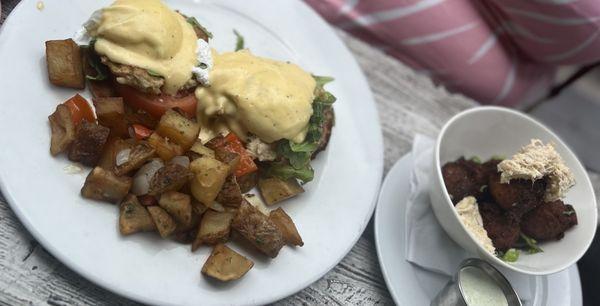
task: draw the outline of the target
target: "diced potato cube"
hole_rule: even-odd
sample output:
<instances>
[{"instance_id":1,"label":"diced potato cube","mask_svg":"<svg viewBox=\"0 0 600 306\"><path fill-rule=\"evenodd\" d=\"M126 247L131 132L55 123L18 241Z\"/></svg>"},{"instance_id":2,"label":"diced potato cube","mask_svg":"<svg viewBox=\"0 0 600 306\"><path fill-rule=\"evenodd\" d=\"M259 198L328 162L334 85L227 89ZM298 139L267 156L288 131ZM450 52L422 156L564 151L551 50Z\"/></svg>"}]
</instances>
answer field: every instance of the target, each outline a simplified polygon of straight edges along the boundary
<instances>
[{"instance_id":1,"label":"diced potato cube","mask_svg":"<svg viewBox=\"0 0 600 306\"><path fill-rule=\"evenodd\" d=\"M191 191L193 196L199 201L205 205L210 207L220 191L227 177L229 169L227 165L215 159L206 156L197 159L190 163L190 169L194 174L194 178L191 182Z\"/></svg>"},{"instance_id":2,"label":"diced potato cube","mask_svg":"<svg viewBox=\"0 0 600 306\"><path fill-rule=\"evenodd\" d=\"M277 208L276 210L270 212L269 218L280 230L286 243L297 246L303 246L303 242L301 237L294 223L288 214L281 208Z\"/></svg>"},{"instance_id":3,"label":"diced potato cube","mask_svg":"<svg viewBox=\"0 0 600 306\"><path fill-rule=\"evenodd\" d=\"M167 139L162 137L155 132L147 139L149 145L155 149L159 157L165 161L169 161L176 156L182 155L184 151L178 144L174 143Z\"/></svg>"},{"instance_id":4,"label":"diced potato cube","mask_svg":"<svg viewBox=\"0 0 600 306\"><path fill-rule=\"evenodd\" d=\"M85 77L83 71L83 67L82 56L80 48L72 39L67 39L65 40L54 40L46 41L46 60L49 79L52 84L59 86L81 89L85 88Z\"/></svg>"},{"instance_id":5,"label":"diced potato cube","mask_svg":"<svg viewBox=\"0 0 600 306\"><path fill-rule=\"evenodd\" d=\"M189 180L193 178L193 173L188 169L178 164L172 164L168 164L159 169L154 175L150 181L148 194L153 195L158 195L170 191L177 191L183 187Z\"/></svg>"},{"instance_id":6,"label":"diced potato cube","mask_svg":"<svg viewBox=\"0 0 600 306\"><path fill-rule=\"evenodd\" d=\"M216 199L216 201L226 206L233 207L239 207L242 201L242 194L239 186L236 180L236 176L234 174L230 174L227 178Z\"/></svg>"},{"instance_id":7,"label":"diced potato cube","mask_svg":"<svg viewBox=\"0 0 600 306\"><path fill-rule=\"evenodd\" d=\"M129 235L137 232L148 231L152 231L156 229L155 223L154 222L146 208L140 204L134 195L129 195L120 203L119 228L121 235Z\"/></svg>"},{"instance_id":8,"label":"diced potato cube","mask_svg":"<svg viewBox=\"0 0 600 306\"><path fill-rule=\"evenodd\" d=\"M115 97L117 94L114 89L114 87L109 80L105 80L103 81L89 81L89 88L93 98L94 99L110 97Z\"/></svg>"},{"instance_id":9,"label":"diced potato cube","mask_svg":"<svg viewBox=\"0 0 600 306\"><path fill-rule=\"evenodd\" d=\"M236 153L228 151L225 149L220 147L215 150L215 158L220 161L229 165L229 174L233 174L237 168L240 162L240 155Z\"/></svg>"},{"instance_id":10,"label":"diced potato cube","mask_svg":"<svg viewBox=\"0 0 600 306\"><path fill-rule=\"evenodd\" d=\"M175 221L173 219L164 209L158 206L149 206L147 208L158 230L161 237L165 238L172 234L175 231L176 227Z\"/></svg>"},{"instance_id":11,"label":"diced potato cube","mask_svg":"<svg viewBox=\"0 0 600 306\"><path fill-rule=\"evenodd\" d=\"M304 190L301 186L296 179L292 178L287 180L282 180L278 178L273 177L271 178L260 178L258 182L258 188L267 205L272 205L295 196L304 192Z\"/></svg>"},{"instance_id":12,"label":"diced potato cube","mask_svg":"<svg viewBox=\"0 0 600 306\"><path fill-rule=\"evenodd\" d=\"M59 104L56 108L55 112L48 117L51 128L51 144L50 151L52 155L56 155L67 150L68 148L75 139L75 135L76 133L71 114L67 106L63 104Z\"/></svg>"},{"instance_id":13,"label":"diced potato cube","mask_svg":"<svg viewBox=\"0 0 600 306\"><path fill-rule=\"evenodd\" d=\"M191 197L186 194L172 191L161 194L159 201L159 205L169 213L178 223L184 227L188 227L192 223L192 218L193 210L191 202Z\"/></svg>"},{"instance_id":14,"label":"diced potato cube","mask_svg":"<svg viewBox=\"0 0 600 306\"><path fill-rule=\"evenodd\" d=\"M116 203L128 194L132 184L132 179L129 177L119 177L110 171L97 167L95 167L86 178L84 185L81 190L82 197Z\"/></svg>"},{"instance_id":15,"label":"diced potato cube","mask_svg":"<svg viewBox=\"0 0 600 306\"><path fill-rule=\"evenodd\" d=\"M101 155L99 160L97 164L98 167L102 167L104 169L112 171L115 170L116 164L116 154L121 151L127 149L132 149L134 145L134 141L130 139L128 140L124 140L120 138L114 137L109 135L109 137L104 147Z\"/></svg>"},{"instance_id":16,"label":"diced potato cube","mask_svg":"<svg viewBox=\"0 0 600 306\"><path fill-rule=\"evenodd\" d=\"M138 169L144 165L148 161L152 159L155 155L156 151L145 142L139 142L129 149L129 155L127 161L124 162L118 165L115 164L115 173L118 175L124 175ZM117 155L120 152L116 152Z\"/></svg>"},{"instance_id":17,"label":"diced potato cube","mask_svg":"<svg viewBox=\"0 0 600 306\"><path fill-rule=\"evenodd\" d=\"M125 110L123 100L121 97L106 97L104 98L94 98L93 102L94 102L96 114L100 125L110 128L112 135L120 137L128 137L128 126L125 117Z\"/></svg>"},{"instance_id":18,"label":"diced potato cube","mask_svg":"<svg viewBox=\"0 0 600 306\"><path fill-rule=\"evenodd\" d=\"M250 260L222 244L219 244L214 247L212 252L202 268L202 273L206 275L222 281L228 281L240 279L242 277L253 267L254 263Z\"/></svg>"},{"instance_id":19,"label":"diced potato cube","mask_svg":"<svg viewBox=\"0 0 600 306\"><path fill-rule=\"evenodd\" d=\"M203 156L207 156L213 158L215 158L215 151L205 146L200 142L202 141L196 141L192 146L190 149L190 151L194 152L200 155L200 157Z\"/></svg>"},{"instance_id":20,"label":"diced potato cube","mask_svg":"<svg viewBox=\"0 0 600 306\"><path fill-rule=\"evenodd\" d=\"M110 131L108 128L92 123L88 123L87 121L83 121L77 126L75 138L69 149L68 158L73 161L79 162L87 166L95 166L102 155L104 145L107 142Z\"/></svg>"},{"instance_id":21,"label":"diced potato cube","mask_svg":"<svg viewBox=\"0 0 600 306\"><path fill-rule=\"evenodd\" d=\"M226 212L218 212L210 210L203 214L195 240L192 245L192 251L195 251L201 244L214 244L226 242L229 238L230 232L230 228L234 213Z\"/></svg>"},{"instance_id":22,"label":"diced potato cube","mask_svg":"<svg viewBox=\"0 0 600 306\"><path fill-rule=\"evenodd\" d=\"M159 135L168 139L181 146L185 150L189 149L196 141L198 137L200 126L198 123L186 117L169 108L161 118L157 126L156 131Z\"/></svg>"},{"instance_id":23,"label":"diced potato cube","mask_svg":"<svg viewBox=\"0 0 600 306\"><path fill-rule=\"evenodd\" d=\"M265 215L246 201L243 201L231 225L231 227L257 249L266 255L272 258L276 257L283 246L284 242L282 234L278 227Z\"/></svg>"},{"instance_id":24,"label":"diced potato cube","mask_svg":"<svg viewBox=\"0 0 600 306\"><path fill-rule=\"evenodd\" d=\"M258 173L260 171L255 171L248 173L238 177L236 177L238 184L242 193L246 193L253 189L257 185L259 176Z\"/></svg>"}]
</instances>

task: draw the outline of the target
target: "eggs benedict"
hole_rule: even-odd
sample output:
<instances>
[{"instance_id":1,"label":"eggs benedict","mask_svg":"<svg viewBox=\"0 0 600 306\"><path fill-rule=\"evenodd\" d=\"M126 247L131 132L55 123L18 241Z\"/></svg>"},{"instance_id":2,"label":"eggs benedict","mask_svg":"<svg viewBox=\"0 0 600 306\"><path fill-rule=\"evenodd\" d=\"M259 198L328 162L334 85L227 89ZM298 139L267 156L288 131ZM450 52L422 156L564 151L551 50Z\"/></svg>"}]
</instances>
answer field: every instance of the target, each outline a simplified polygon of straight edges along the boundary
<instances>
[{"instance_id":1,"label":"eggs benedict","mask_svg":"<svg viewBox=\"0 0 600 306\"><path fill-rule=\"evenodd\" d=\"M288 179L293 178L306 182L313 179L314 172L309 161L327 146L334 121L332 105L336 98L322 87L333 79L312 75L295 64L256 56L243 47L244 38L234 29L237 38L236 51L221 53L211 48L208 42L211 34L197 21L169 8L159 0L117 0L113 4L94 13L84 25L84 32L92 38L88 48L89 63L98 73L86 76L95 87L105 81L115 96L120 97L135 112L143 111L158 120L171 108L200 123L199 139L204 144L232 133L237 137L252 158L261 162L265 175Z\"/></svg>"},{"instance_id":2,"label":"eggs benedict","mask_svg":"<svg viewBox=\"0 0 600 306\"><path fill-rule=\"evenodd\" d=\"M191 22L182 15L172 10L158 0L117 0L111 5L94 14L91 20L86 25L86 29L89 35L94 38L93 50L100 56L102 63L106 65L115 76L118 83L130 86L147 93L158 94L162 92L174 96L178 91L195 87L198 83L193 79L192 70L201 64L198 60L197 53L198 39L208 39L198 30L199 24Z\"/></svg>"},{"instance_id":3,"label":"eggs benedict","mask_svg":"<svg viewBox=\"0 0 600 306\"><path fill-rule=\"evenodd\" d=\"M214 65L210 73L210 87L198 87L195 92L198 102L198 116L206 126L211 118L218 117L223 120L232 131L245 139L249 132L264 141L270 143L283 139L287 139L299 144L304 141L308 128L309 120L313 112L312 105L316 86L316 82L314 78L295 64L277 61L256 56L246 49L235 52L227 52L215 56Z\"/></svg>"}]
</instances>

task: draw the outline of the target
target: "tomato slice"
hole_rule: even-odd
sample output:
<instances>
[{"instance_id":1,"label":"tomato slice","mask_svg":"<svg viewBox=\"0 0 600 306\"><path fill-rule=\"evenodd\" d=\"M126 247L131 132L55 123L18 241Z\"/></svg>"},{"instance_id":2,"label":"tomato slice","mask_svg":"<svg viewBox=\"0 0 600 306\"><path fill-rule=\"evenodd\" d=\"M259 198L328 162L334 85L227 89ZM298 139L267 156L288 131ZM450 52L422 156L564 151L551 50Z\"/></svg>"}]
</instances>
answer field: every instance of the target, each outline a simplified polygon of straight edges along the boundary
<instances>
[{"instance_id":1,"label":"tomato slice","mask_svg":"<svg viewBox=\"0 0 600 306\"><path fill-rule=\"evenodd\" d=\"M252 157L245 148L239 138L233 133L229 133L224 139L223 143L221 144L224 149L230 152L236 153L240 155L240 161L235 171L236 178L252 172L256 171L258 168L254 162Z\"/></svg>"},{"instance_id":2,"label":"tomato slice","mask_svg":"<svg viewBox=\"0 0 600 306\"><path fill-rule=\"evenodd\" d=\"M134 88L121 84L115 83L115 88L119 96L123 97L125 103L126 103L133 108L143 110L156 118L160 118L168 109L177 108L181 109L190 117L194 117L196 114L196 109L197 101L193 92L184 94L178 94L174 96L168 95L166 94L154 95L141 92Z\"/></svg>"},{"instance_id":3,"label":"tomato slice","mask_svg":"<svg viewBox=\"0 0 600 306\"><path fill-rule=\"evenodd\" d=\"M139 124L134 124L132 126L131 125L133 133L133 137L138 140L142 140L148 138L153 132L153 130Z\"/></svg>"},{"instance_id":4,"label":"tomato slice","mask_svg":"<svg viewBox=\"0 0 600 306\"><path fill-rule=\"evenodd\" d=\"M92 123L96 121L95 117L94 112L89 104L86 99L78 94L77 94L66 101L64 103L68 108L71 114L72 120L75 125L77 125L83 120L87 120L85 121Z\"/></svg>"}]
</instances>

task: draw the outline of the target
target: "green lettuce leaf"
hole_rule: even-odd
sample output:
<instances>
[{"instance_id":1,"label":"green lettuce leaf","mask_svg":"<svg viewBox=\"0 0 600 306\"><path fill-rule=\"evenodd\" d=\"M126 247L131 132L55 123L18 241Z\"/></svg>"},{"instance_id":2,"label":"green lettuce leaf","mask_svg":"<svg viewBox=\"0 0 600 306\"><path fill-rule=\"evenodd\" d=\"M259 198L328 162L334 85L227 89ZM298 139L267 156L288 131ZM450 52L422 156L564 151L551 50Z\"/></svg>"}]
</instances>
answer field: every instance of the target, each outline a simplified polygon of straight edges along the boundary
<instances>
[{"instance_id":1,"label":"green lettuce leaf","mask_svg":"<svg viewBox=\"0 0 600 306\"><path fill-rule=\"evenodd\" d=\"M309 125L306 137L302 143L298 143L288 140L282 140L277 143L276 148L277 155L281 161L276 163L272 163L268 172L271 175L284 179L288 179L293 177L305 183L311 181L314 176L314 171L310 164L311 158L313 154L318 148L322 133L323 123L325 119L324 112L330 108L336 99L332 94L324 90L323 86L333 80L331 77L319 76L313 76L317 84L315 91L315 97L313 103L313 113L309 121Z\"/></svg>"}]
</instances>

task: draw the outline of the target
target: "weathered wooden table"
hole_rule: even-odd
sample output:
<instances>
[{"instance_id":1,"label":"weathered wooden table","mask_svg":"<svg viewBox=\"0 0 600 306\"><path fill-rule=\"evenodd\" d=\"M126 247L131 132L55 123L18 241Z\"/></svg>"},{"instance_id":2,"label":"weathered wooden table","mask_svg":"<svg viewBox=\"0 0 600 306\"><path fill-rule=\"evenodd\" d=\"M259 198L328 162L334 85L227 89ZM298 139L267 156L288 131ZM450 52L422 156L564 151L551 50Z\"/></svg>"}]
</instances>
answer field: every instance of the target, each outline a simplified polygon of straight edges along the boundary
<instances>
[{"instance_id":1,"label":"weathered wooden table","mask_svg":"<svg viewBox=\"0 0 600 306\"><path fill-rule=\"evenodd\" d=\"M368 79L379 109L385 145L385 174L397 159L410 150L414 134L419 133L434 136L444 122L457 112L477 104L462 96L449 94L441 88L435 87L426 77L418 75L404 65L373 48L339 31L339 34L354 54ZM68 305L136 305L138 304L100 288L69 269L42 248L20 223L0 193L0 304L15 305L33 304ZM374 242L373 226L371 222L360 239L343 261L321 279L302 291L275 304L278 305L301 304L355 304L360 305L393 304L383 279L377 259ZM16 4L19 0L5 0L2 4L2 17L0 24ZM597 190L600 185L599 175L592 175Z\"/></svg>"}]
</instances>

